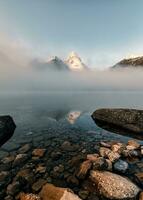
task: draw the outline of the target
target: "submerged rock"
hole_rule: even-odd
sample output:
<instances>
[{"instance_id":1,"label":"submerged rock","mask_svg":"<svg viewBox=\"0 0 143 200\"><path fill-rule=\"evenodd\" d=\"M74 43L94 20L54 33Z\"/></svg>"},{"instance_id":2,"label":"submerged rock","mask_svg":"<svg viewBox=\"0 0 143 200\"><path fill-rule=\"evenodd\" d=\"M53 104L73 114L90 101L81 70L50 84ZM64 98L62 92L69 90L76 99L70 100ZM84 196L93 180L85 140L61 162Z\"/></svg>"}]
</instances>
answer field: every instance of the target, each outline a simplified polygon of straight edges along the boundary
<instances>
[{"instance_id":1,"label":"submerged rock","mask_svg":"<svg viewBox=\"0 0 143 200\"><path fill-rule=\"evenodd\" d=\"M34 149L32 153L33 156L39 157L43 157L46 151L46 149L41 149L43 148L39 149Z\"/></svg>"},{"instance_id":2,"label":"submerged rock","mask_svg":"<svg viewBox=\"0 0 143 200\"><path fill-rule=\"evenodd\" d=\"M129 166L127 162L120 159L119 161L118 159L118 161L114 163L114 170L119 172L124 173L126 172Z\"/></svg>"},{"instance_id":3,"label":"submerged rock","mask_svg":"<svg viewBox=\"0 0 143 200\"><path fill-rule=\"evenodd\" d=\"M86 176L88 172L91 168L92 166L92 162L89 160L87 160L83 162L80 166L80 168L77 174L77 177L80 179L84 179Z\"/></svg>"},{"instance_id":4,"label":"submerged rock","mask_svg":"<svg viewBox=\"0 0 143 200\"><path fill-rule=\"evenodd\" d=\"M98 124L96 125L98 125L107 130L119 133L119 134L128 135L138 139L143 139L143 110L127 109L98 109L100 110L96 110L92 115L93 120Z\"/></svg>"},{"instance_id":5,"label":"submerged rock","mask_svg":"<svg viewBox=\"0 0 143 200\"><path fill-rule=\"evenodd\" d=\"M96 186L95 187L95 188L99 193L102 196L109 199L130 199L135 198L138 194L140 190L138 187L129 180L128 179L116 174L110 172L104 171L91 171L91 179Z\"/></svg>"},{"instance_id":6,"label":"submerged rock","mask_svg":"<svg viewBox=\"0 0 143 200\"><path fill-rule=\"evenodd\" d=\"M14 133L14 131L16 127L16 126L11 116L0 116L0 146L2 146L7 140L11 138Z\"/></svg>"}]
</instances>

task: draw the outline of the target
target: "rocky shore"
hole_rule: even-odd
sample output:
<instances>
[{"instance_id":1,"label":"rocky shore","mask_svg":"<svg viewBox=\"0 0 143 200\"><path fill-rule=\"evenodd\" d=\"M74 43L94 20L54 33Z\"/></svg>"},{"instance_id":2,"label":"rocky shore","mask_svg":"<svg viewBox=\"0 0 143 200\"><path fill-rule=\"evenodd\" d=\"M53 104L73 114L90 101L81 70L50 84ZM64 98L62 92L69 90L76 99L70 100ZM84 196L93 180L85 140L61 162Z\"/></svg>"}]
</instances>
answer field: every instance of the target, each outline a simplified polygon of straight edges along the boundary
<instances>
[{"instance_id":1,"label":"rocky shore","mask_svg":"<svg viewBox=\"0 0 143 200\"><path fill-rule=\"evenodd\" d=\"M86 199L90 200L107 199L142 199L143 197L142 193L143 185L143 162L142 158L143 152L143 147L136 140L129 140L128 143L123 143L116 141L103 141L99 142L95 141L91 143L89 149L89 144L82 140L77 143L70 138L64 141L51 135L50 140L35 145L31 143L24 144L18 149L9 153L9 155L3 157L0 162L0 199L9 200L19 199L24 200L36 200L34 199L43 200L73 200Z\"/></svg>"},{"instance_id":2,"label":"rocky shore","mask_svg":"<svg viewBox=\"0 0 143 200\"><path fill-rule=\"evenodd\" d=\"M112 199L121 200L143 200L143 146L141 141L131 139L122 141L116 137L116 140L107 135L93 131L88 131L86 135L80 131L73 129L69 135L64 127L62 134L55 126L55 132L51 128L48 134L42 133L38 136L34 135L33 140L29 140L25 144L24 140L19 146L7 147L7 151L3 149L0 150L0 199L5 200L87 200L108 200ZM10 120L4 120L1 126L1 130L4 129L6 130L1 132L4 138L7 133L9 138L14 133L15 125L11 117ZM11 134L9 131L9 121L13 128ZM32 138L32 133L30 133L29 137Z\"/></svg>"}]
</instances>

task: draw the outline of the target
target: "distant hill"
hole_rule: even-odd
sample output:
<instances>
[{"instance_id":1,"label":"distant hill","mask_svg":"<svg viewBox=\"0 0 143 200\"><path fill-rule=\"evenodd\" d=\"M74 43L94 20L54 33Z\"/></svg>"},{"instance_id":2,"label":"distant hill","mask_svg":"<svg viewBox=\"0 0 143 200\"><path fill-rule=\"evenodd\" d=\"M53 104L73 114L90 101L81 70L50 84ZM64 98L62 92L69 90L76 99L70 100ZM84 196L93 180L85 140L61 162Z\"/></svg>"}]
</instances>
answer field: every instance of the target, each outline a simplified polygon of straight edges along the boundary
<instances>
[{"instance_id":1,"label":"distant hill","mask_svg":"<svg viewBox=\"0 0 143 200\"><path fill-rule=\"evenodd\" d=\"M113 66L113 68L117 68L122 67L120 68L125 67L132 67L136 68L139 67L143 67L143 56L139 56L137 57L136 57L125 59L122 60Z\"/></svg>"}]
</instances>

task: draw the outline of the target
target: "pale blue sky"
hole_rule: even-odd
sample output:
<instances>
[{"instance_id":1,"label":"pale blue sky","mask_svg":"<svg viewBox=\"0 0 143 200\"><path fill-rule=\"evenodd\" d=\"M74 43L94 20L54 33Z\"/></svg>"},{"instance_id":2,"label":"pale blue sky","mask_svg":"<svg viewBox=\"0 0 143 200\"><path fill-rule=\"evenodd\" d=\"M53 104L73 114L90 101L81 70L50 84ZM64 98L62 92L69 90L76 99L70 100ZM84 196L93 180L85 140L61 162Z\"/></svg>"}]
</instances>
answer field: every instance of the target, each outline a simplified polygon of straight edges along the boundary
<instances>
[{"instance_id":1,"label":"pale blue sky","mask_svg":"<svg viewBox=\"0 0 143 200\"><path fill-rule=\"evenodd\" d=\"M40 56L44 56L54 54L61 56L67 56L70 50L74 50L77 52L88 62L95 65L107 65L118 60L123 56L131 54L143 54L143 23L142 25L143 17L143 0L68 0L0 0L0 32L5 33L16 39L20 39L26 44L32 47L34 52Z\"/></svg>"}]
</instances>

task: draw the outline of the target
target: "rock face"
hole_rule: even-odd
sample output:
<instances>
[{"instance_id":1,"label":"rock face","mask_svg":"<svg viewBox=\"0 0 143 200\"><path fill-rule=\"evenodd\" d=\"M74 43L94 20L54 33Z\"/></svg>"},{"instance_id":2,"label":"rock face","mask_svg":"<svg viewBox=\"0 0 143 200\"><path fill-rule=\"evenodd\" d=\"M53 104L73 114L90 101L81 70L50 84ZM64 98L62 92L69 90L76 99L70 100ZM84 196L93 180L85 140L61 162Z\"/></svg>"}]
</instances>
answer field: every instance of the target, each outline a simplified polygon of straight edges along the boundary
<instances>
[{"instance_id":1,"label":"rock face","mask_svg":"<svg viewBox=\"0 0 143 200\"><path fill-rule=\"evenodd\" d=\"M98 109L100 110L96 110L92 115L93 120L101 127L107 130L119 133L120 134L124 134L139 139L143 139L143 110L127 109Z\"/></svg>"},{"instance_id":2,"label":"rock face","mask_svg":"<svg viewBox=\"0 0 143 200\"><path fill-rule=\"evenodd\" d=\"M0 116L0 146L2 146L9 138L10 140L10 138L13 134L16 127L16 126L12 118L13 117L7 116Z\"/></svg>"},{"instance_id":3,"label":"rock face","mask_svg":"<svg viewBox=\"0 0 143 200\"><path fill-rule=\"evenodd\" d=\"M97 189L100 194L101 195L106 198L111 199L130 199L135 198L138 194L140 190L138 187L129 180L121 176L110 172L104 171L91 171L91 179L96 185L98 189Z\"/></svg>"},{"instance_id":4,"label":"rock face","mask_svg":"<svg viewBox=\"0 0 143 200\"><path fill-rule=\"evenodd\" d=\"M63 188L55 187L54 185L50 184L45 184L47 185L43 186L41 193L40 191L40 196L42 199L43 200L81 200L80 198L69 190L65 188Z\"/></svg>"}]
</instances>

